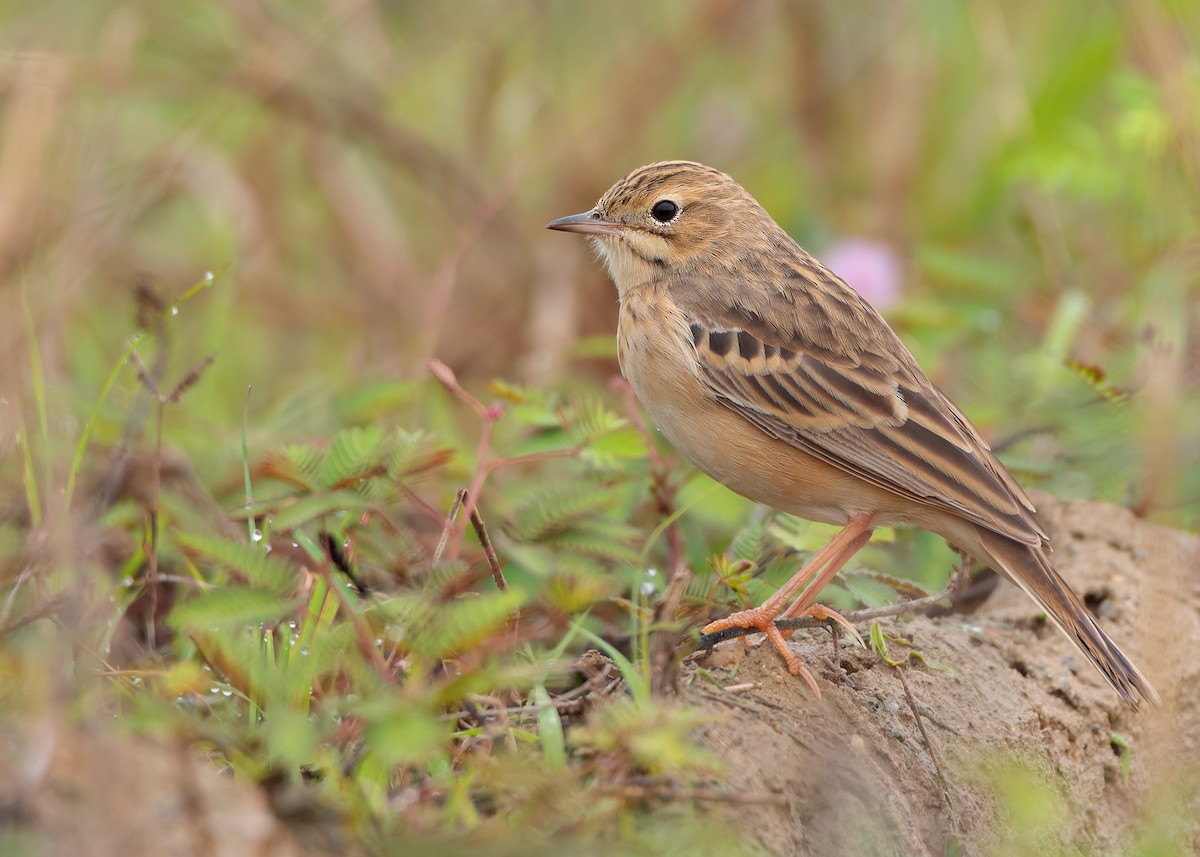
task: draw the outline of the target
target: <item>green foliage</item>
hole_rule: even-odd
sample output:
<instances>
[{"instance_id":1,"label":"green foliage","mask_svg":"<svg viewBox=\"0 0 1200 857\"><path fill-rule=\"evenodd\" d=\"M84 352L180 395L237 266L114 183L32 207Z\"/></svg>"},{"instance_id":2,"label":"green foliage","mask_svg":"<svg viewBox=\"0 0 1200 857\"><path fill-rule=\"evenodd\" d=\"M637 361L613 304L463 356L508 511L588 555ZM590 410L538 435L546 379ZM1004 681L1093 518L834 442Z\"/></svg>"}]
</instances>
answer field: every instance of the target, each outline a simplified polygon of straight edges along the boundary
<instances>
[{"instance_id":1,"label":"green foliage","mask_svg":"<svg viewBox=\"0 0 1200 857\"><path fill-rule=\"evenodd\" d=\"M575 730L572 737L577 746L611 757L615 763L627 766L631 772L644 773L654 776L712 776L721 770L721 764L710 752L696 746L689 738L690 733L705 722L695 713L682 709L640 706L631 701L619 701L600 710L586 725Z\"/></svg>"},{"instance_id":2,"label":"green foliage","mask_svg":"<svg viewBox=\"0 0 1200 857\"><path fill-rule=\"evenodd\" d=\"M617 594L642 568L650 523L630 514L647 501L637 479L650 451L645 437L596 397L558 398L494 383L510 406L508 413L481 407L488 443L476 449L471 472L457 469L471 455L433 432L390 429L382 422L336 429L329 438L282 443L255 461L244 443L245 503L226 503L247 518L244 534L229 531L217 504L194 503L200 484L163 480L154 511L123 497L102 518L113 532L145 530L152 514L159 571L190 582L168 596L148 573L148 552L139 549L121 563L129 582L108 608L109 623L130 625L133 608L152 596L172 605L153 631L164 667L149 682L114 678L111 690L141 728L170 729L191 737L248 780L282 778L306 787L327 810L361 825L364 842L377 829L437 837L458 826L486 827L502 803L549 833L557 823L505 794L523 777L497 771L545 770L565 796L654 775L685 783L714 775L716 763L689 740L699 722L650 698L647 659L649 606L634 609L638 650L631 661L601 635L582 627L558 640L549 623L583 613ZM580 652L584 638L610 654L624 678L631 703L600 706L583 725L559 715L565 656ZM461 508L452 521L438 510L459 477L482 487L476 508L495 521L492 530L510 588L497 592L482 551L468 547L470 511ZM607 802L571 811L572 825L598 831L622 805ZM419 826L394 814L394 796L415 789L424 795ZM591 761L599 754L620 761L597 780ZM630 843L654 840L654 824L626 835ZM483 699L508 701L493 714ZM497 767L494 745L511 757ZM364 595L343 576L364 582Z\"/></svg>"}]
</instances>

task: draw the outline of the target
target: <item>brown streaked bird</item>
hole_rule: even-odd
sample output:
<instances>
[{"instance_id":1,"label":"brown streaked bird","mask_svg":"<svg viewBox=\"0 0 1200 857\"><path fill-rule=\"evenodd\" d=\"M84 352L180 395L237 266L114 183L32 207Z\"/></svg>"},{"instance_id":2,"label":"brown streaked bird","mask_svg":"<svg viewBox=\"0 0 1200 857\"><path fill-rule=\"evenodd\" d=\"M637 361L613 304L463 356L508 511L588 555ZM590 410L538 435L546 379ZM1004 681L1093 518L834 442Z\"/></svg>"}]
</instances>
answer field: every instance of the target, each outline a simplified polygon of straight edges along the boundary
<instances>
[{"instance_id":1,"label":"brown streaked bird","mask_svg":"<svg viewBox=\"0 0 1200 857\"><path fill-rule=\"evenodd\" d=\"M590 211L554 220L547 228L588 235L604 262L619 293L618 354L622 372L662 433L703 472L750 499L807 519L844 528L765 603L706 626L705 633L734 628L765 632L790 669L820 695L814 679L774 622L781 617L831 614L814 601L821 588L870 540L873 527L907 523L932 531L1019 585L1094 665L1127 703L1136 707L1140 697L1158 703L1156 691L1099 626L1052 565L1048 537L1037 521L1033 504L966 417L931 382L884 319L850 287L795 243L744 189L723 172L694 162L667 161L640 168L614 184Z\"/></svg>"}]
</instances>

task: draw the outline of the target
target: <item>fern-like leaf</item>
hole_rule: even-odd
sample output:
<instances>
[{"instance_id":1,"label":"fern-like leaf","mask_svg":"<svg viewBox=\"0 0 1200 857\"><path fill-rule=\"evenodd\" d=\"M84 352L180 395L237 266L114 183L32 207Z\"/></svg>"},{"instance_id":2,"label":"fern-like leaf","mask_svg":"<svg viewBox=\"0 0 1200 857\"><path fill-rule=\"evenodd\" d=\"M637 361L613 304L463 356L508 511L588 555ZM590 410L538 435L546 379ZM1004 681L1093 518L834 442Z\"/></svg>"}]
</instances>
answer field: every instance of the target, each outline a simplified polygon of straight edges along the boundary
<instances>
[{"instance_id":1,"label":"fern-like leaf","mask_svg":"<svg viewBox=\"0 0 1200 857\"><path fill-rule=\"evenodd\" d=\"M281 449L270 452L265 456L264 469L266 475L308 491L314 490L317 486L323 459L322 453L312 446L305 444L290 444Z\"/></svg>"},{"instance_id":2,"label":"fern-like leaf","mask_svg":"<svg viewBox=\"0 0 1200 857\"><path fill-rule=\"evenodd\" d=\"M431 658L441 658L453 653L466 651L477 646L503 629L520 604L522 596L511 591L504 593L492 593L475 597L461 598L441 606L437 612L436 620L412 631L410 649Z\"/></svg>"},{"instance_id":3,"label":"fern-like leaf","mask_svg":"<svg viewBox=\"0 0 1200 857\"><path fill-rule=\"evenodd\" d=\"M251 586L285 596L294 592L298 581L297 573L288 563L268 553L260 546L227 539L189 535L179 535L179 543L187 552L226 567L243 576Z\"/></svg>"},{"instance_id":4,"label":"fern-like leaf","mask_svg":"<svg viewBox=\"0 0 1200 857\"><path fill-rule=\"evenodd\" d=\"M526 502L517 510L513 524L507 530L509 536L520 541L537 541L555 533L563 532L574 522L611 508L617 500L612 492L588 483L565 485L556 485L542 491Z\"/></svg>"},{"instance_id":5,"label":"fern-like leaf","mask_svg":"<svg viewBox=\"0 0 1200 857\"><path fill-rule=\"evenodd\" d=\"M411 432L399 429L393 435L388 467L389 473L393 479L411 484L416 482L426 475L449 462L455 455L454 449L446 444L436 435L421 431Z\"/></svg>"},{"instance_id":6,"label":"fern-like leaf","mask_svg":"<svg viewBox=\"0 0 1200 857\"><path fill-rule=\"evenodd\" d=\"M569 433L577 445L586 445L595 442L598 438L628 426L628 421L610 410L598 399L587 397L579 397L574 400L565 415Z\"/></svg>"},{"instance_id":7,"label":"fern-like leaf","mask_svg":"<svg viewBox=\"0 0 1200 857\"><path fill-rule=\"evenodd\" d=\"M360 511L367 508L371 505L368 499L353 491L340 490L326 493L316 493L299 498L293 501L280 503L278 509L271 515L271 522L274 529L280 531L290 530L310 521L335 512L348 511Z\"/></svg>"},{"instance_id":8,"label":"fern-like leaf","mask_svg":"<svg viewBox=\"0 0 1200 857\"><path fill-rule=\"evenodd\" d=\"M383 430L375 425L342 429L334 436L325 455L319 478L322 487L348 486L371 473L380 470L386 447Z\"/></svg>"}]
</instances>

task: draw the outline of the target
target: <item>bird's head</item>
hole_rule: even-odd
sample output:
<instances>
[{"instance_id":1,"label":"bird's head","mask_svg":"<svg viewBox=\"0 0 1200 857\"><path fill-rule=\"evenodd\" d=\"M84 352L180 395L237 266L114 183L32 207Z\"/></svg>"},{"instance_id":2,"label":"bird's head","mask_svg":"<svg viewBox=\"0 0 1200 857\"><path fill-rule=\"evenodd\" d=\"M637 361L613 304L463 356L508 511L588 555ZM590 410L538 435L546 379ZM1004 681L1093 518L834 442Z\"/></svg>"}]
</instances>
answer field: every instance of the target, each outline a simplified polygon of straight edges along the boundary
<instances>
[{"instance_id":1,"label":"bird's head","mask_svg":"<svg viewBox=\"0 0 1200 857\"><path fill-rule=\"evenodd\" d=\"M725 262L724 256L745 243L732 240L735 233L764 236L766 229L775 225L757 202L728 175L698 163L683 161L665 161L639 168L614 184L591 210L552 221L546 228L589 235L621 292L668 272L684 274L692 267Z\"/></svg>"}]
</instances>

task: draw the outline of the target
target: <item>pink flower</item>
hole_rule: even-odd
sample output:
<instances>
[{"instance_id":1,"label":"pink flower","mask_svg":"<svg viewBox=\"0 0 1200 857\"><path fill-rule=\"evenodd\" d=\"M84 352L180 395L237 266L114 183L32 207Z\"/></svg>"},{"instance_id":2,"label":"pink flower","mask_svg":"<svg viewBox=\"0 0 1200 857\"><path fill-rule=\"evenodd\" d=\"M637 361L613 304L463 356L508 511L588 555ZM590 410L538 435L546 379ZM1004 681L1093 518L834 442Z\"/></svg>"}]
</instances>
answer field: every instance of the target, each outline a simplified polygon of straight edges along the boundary
<instances>
[{"instance_id":1,"label":"pink flower","mask_svg":"<svg viewBox=\"0 0 1200 857\"><path fill-rule=\"evenodd\" d=\"M898 301L901 281L901 266L897 255L891 247L880 242L858 238L846 238L837 242L822 255L821 261L877 309L884 309Z\"/></svg>"}]
</instances>

